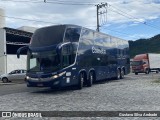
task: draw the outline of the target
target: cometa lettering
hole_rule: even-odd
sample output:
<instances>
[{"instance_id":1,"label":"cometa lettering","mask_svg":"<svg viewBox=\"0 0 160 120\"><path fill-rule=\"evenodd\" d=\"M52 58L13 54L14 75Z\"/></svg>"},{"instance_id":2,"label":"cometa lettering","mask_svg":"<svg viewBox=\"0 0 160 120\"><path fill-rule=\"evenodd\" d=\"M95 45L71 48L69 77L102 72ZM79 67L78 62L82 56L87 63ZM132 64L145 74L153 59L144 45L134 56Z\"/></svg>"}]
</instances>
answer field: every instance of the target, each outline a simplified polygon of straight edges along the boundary
<instances>
[{"instance_id":1,"label":"cometa lettering","mask_svg":"<svg viewBox=\"0 0 160 120\"><path fill-rule=\"evenodd\" d=\"M106 54L106 50L102 49L98 49L93 46L92 49L92 53L93 53Z\"/></svg>"}]
</instances>

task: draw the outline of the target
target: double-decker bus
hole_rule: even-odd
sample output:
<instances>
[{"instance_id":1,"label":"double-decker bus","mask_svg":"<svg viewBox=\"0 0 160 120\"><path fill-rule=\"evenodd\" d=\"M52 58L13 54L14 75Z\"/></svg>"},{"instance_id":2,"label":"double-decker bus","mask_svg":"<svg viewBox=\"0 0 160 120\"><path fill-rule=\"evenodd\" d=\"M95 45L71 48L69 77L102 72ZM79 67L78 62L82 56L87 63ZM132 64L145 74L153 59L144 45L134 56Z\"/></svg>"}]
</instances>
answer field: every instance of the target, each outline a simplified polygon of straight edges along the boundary
<instances>
[{"instance_id":1,"label":"double-decker bus","mask_svg":"<svg viewBox=\"0 0 160 120\"><path fill-rule=\"evenodd\" d=\"M21 51L27 49L27 68L26 79L28 87L49 87L53 88L57 86L63 87L68 86L75 85L78 89L82 89L84 85L90 87L96 81L105 80L114 78L115 79L123 79L125 75L129 73L130 71L129 46L128 41L124 40L105 34L89 29L80 26L74 25L57 25L53 26L49 26L38 29L34 32L29 45L21 48L17 50L17 56L19 59Z\"/></svg>"}]
</instances>

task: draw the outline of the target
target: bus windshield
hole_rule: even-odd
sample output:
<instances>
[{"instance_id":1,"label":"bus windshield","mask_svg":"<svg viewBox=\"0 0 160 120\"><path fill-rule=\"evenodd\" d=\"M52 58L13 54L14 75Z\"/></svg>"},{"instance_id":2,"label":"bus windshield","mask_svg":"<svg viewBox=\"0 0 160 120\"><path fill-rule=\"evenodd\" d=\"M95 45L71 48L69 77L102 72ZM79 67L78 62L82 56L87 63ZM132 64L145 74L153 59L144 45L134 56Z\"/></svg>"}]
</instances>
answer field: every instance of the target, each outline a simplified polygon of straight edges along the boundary
<instances>
[{"instance_id":1,"label":"bus windshield","mask_svg":"<svg viewBox=\"0 0 160 120\"><path fill-rule=\"evenodd\" d=\"M54 72L60 69L60 61L58 56L55 50L50 50L52 51L35 52L28 52L28 57L27 61L28 63L27 70L31 72Z\"/></svg>"},{"instance_id":2,"label":"bus windshield","mask_svg":"<svg viewBox=\"0 0 160 120\"><path fill-rule=\"evenodd\" d=\"M142 61L132 61L131 65L133 66L137 66L142 65Z\"/></svg>"}]
</instances>

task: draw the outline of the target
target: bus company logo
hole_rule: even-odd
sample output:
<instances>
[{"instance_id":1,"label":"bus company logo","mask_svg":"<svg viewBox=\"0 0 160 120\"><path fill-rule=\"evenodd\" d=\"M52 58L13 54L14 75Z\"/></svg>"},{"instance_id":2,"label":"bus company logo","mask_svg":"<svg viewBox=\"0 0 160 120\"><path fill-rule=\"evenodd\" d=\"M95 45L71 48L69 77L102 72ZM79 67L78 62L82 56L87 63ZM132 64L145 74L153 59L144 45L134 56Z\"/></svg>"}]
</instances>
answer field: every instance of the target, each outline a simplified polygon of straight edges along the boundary
<instances>
[{"instance_id":1,"label":"bus company logo","mask_svg":"<svg viewBox=\"0 0 160 120\"><path fill-rule=\"evenodd\" d=\"M92 53L93 53L106 54L106 49L105 51L102 47L102 49L98 48L98 49L93 46L92 47Z\"/></svg>"}]
</instances>

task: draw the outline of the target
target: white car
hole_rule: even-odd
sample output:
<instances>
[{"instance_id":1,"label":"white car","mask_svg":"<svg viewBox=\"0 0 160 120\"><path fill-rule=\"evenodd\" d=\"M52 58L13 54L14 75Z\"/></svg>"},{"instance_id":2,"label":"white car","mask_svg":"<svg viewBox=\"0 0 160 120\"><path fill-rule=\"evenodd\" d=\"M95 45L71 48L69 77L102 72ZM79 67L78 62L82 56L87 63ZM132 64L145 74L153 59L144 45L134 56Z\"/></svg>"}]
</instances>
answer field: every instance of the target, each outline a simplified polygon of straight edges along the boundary
<instances>
[{"instance_id":1,"label":"white car","mask_svg":"<svg viewBox=\"0 0 160 120\"><path fill-rule=\"evenodd\" d=\"M26 74L26 70L20 69L12 71L10 73L4 74L1 75L0 78L3 82L11 82L13 80L25 80Z\"/></svg>"}]
</instances>

